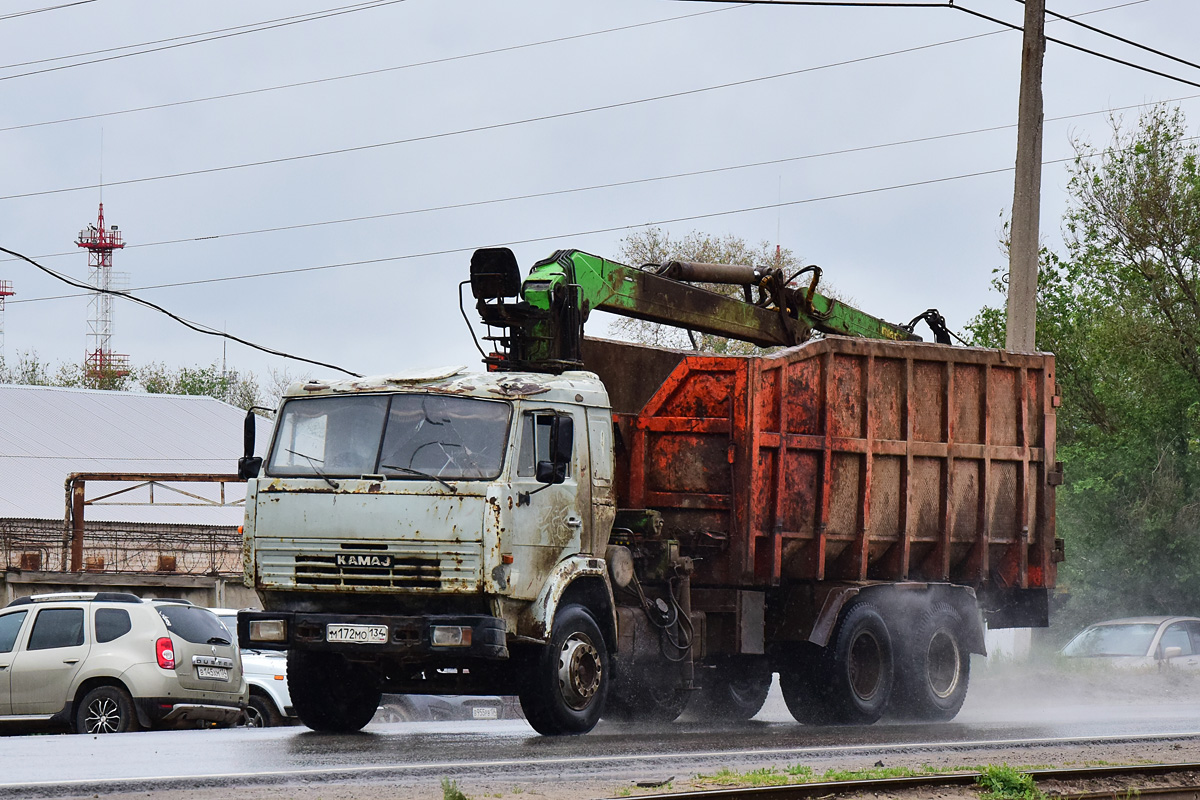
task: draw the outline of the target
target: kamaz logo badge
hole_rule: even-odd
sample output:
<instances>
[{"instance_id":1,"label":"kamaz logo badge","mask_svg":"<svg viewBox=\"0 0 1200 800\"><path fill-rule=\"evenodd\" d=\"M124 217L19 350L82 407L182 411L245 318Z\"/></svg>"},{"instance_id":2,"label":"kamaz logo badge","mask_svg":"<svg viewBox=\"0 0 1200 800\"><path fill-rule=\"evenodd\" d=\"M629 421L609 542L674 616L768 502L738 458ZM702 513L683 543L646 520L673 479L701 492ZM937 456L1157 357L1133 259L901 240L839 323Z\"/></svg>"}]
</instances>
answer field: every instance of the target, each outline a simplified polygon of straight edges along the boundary
<instances>
[{"instance_id":1,"label":"kamaz logo badge","mask_svg":"<svg viewBox=\"0 0 1200 800\"><path fill-rule=\"evenodd\" d=\"M392 564L392 555L362 554L344 554L340 553L336 555L337 567L350 568L390 568Z\"/></svg>"}]
</instances>

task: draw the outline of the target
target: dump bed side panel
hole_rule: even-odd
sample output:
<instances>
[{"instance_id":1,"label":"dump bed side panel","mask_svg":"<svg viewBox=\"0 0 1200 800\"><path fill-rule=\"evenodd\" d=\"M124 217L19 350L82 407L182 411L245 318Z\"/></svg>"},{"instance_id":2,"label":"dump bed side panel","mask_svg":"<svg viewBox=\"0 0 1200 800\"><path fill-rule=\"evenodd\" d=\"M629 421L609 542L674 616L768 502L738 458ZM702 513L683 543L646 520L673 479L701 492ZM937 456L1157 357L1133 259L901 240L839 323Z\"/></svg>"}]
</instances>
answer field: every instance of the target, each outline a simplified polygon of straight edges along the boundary
<instances>
[{"instance_id":1,"label":"dump bed side panel","mask_svg":"<svg viewBox=\"0 0 1200 800\"><path fill-rule=\"evenodd\" d=\"M591 343L610 357L587 362L611 389L634 374L641 392L629 392L625 405L614 403L623 444L618 453L618 503L623 508L655 508L665 515L664 536L679 539L698 560L696 584L769 586L792 580L932 580L1001 588L1047 588L1054 584L1054 357L1011 354L990 350L831 337L764 357L722 357L674 353L668 358L655 348ZM651 382L659 387L637 408Z\"/></svg>"}]
</instances>

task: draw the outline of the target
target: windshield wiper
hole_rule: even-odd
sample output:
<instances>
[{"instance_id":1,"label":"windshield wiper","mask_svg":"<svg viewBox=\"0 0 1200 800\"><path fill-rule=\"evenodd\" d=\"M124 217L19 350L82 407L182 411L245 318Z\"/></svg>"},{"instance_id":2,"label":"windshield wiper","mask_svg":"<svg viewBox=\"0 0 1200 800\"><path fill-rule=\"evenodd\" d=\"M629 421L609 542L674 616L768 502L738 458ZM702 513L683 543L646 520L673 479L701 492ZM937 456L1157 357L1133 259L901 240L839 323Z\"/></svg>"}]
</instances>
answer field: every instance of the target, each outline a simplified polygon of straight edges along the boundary
<instances>
[{"instance_id":1,"label":"windshield wiper","mask_svg":"<svg viewBox=\"0 0 1200 800\"><path fill-rule=\"evenodd\" d=\"M211 644L229 645L231 644L230 640L222 637L217 636L213 636L208 639L206 643Z\"/></svg>"},{"instance_id":2,"label":"windshield wiper","mask_svg":"<svg viewBox=\"0 0 1200 800\"><path fill-rule=\"evenodd\" d=\"M436 481L445 486L452 493L456 494L457 491L455 487L440 477L432 474L408 467L386 464L380 464L381 468L403 472Z\"/></svg>"},{"instance_id":3,"label":"windshield wiper","mask_svg":"<svg viewBox=\"0 0 1200 800\"><path fill-rule=\"evenodd\" d=\"M300 456L306 459L316 474L324 480L329 485L336 490L340 487L324 473L321 470L317 465L318 462L323 463L323 460L315 458L307 454L287 448L283 448L289 453Z\"/></svg>"}]
</instances>

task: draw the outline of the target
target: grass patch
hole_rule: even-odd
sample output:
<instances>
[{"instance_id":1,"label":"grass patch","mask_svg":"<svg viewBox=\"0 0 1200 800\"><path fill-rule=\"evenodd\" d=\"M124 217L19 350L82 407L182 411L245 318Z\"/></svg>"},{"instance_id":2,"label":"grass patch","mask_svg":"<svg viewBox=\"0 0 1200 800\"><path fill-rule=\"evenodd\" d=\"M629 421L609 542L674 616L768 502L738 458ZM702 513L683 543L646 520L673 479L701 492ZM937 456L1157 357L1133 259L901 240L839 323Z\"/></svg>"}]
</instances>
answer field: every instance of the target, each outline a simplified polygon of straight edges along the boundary
<instances>
[{"instance_id":1,"label":"grass patch","mask_svg":"<svg viewBox=\"0 0 1200 800\"><path fill-rule=\"evenodd\" d=\"M446 778L442 778L441 783L443 794L443 800L470 800L461 790L455 780L451 780Z\"/></svg>"},{"instance_id":2,"label":"grass patch","mask_svg":"<svg viewBox=\"0 0 1200 800\"><path fill-rule=\"evenodd\" d=\"M1017 768L1003 764L998 766L994 765L987 765L980 768L980 775L975 782L985 790L980 800L1044 800L1045 795L1036 785L1032 777Z\"/></svg>"}]
</instances>

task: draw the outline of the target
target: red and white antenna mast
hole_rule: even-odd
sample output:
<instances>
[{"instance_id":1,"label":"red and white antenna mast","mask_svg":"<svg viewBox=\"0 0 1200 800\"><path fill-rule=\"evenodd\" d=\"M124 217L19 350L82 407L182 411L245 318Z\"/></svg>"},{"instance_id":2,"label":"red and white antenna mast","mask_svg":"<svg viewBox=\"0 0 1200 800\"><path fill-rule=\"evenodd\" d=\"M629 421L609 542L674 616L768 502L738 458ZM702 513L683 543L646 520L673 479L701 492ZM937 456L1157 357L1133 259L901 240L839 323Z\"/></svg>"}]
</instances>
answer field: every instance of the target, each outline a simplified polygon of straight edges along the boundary
<instances>
[{"instance_id":1,"label":"red and white antenna mast","mask_svg":"<svg viewBox=\"0 0 1200 800\"><path fill-rule=\"evenodd\" d=\"M4 358L4 318L5 302L6 298L15 294L10 280L0 280L0 359Z\"/></svg>"},{"instance_id":2,"label":"red and white antenna mast","mask_svg":"<svg viewBox=\"0 0 1200 800\"><path fill-rule=\"evenodd\" d=\"M88 377L95 379L117 377L130 374L128 355L113 354L112 349L113 326L112 321L113 294L108 293L115 289L112 268L113 251L125 247L124 243L116 225L106 230L102 201L99 206L98 221L94 226L90 224L80 232L76 242L77 246L87 248L89 255L89 271L88 282L97 289L90 302L91 314L89 321L88 343L85 365Z\"/></svg>"}]
</instances>

